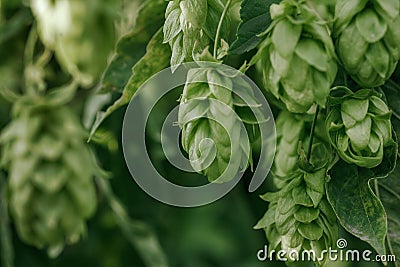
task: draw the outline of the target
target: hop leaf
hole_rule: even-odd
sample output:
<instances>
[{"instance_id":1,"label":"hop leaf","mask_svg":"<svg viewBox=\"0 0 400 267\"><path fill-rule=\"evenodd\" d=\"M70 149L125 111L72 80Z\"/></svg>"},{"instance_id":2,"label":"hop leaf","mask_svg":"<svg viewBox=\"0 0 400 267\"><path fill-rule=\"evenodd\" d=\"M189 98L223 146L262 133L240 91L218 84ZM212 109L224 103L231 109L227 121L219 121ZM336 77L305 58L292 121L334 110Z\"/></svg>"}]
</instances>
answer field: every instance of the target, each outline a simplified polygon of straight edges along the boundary
<instances>
[{"instance_id":1,"label":"hop leaf","mask_svg":"<svg viewBox=\"0 0 400 267\"><path fill-rule=\"evenodd\" d=\"M283 0L280 5L271 5L271 14L273 17L273 22L270 28L266 32L266 38L262 43L258 53L255 58L263 74L263 80L265 88L273 94L277 98L282 100L290 112L301 113L307 112L314 103L324 106L327 98L329 94L329 90L335 78L337 71L334 48L326 26L322 22L318 20L317 15L306 6L305 1L298 2Z\"/></svg>"},{"instance_id":2,"label":"hop leaf","mask_svg":"<svg viewBox=\"0 0 400 267\"><path fill-rule=\"evenodd\" d=\"M367 88L380 86L392 75L400 58L400 33L399 29L400 19L399 11L400 7L399 1L393 1L363 0L354 1L338 0L336 4L334 31L338 56L342 62L345 69L358 84Z\"/></svg>"},{"instance_id":3,"label":"hop leaf","mask_svg":"<svg viewBox=\"0 0 400 267\"><path fill-rule=\"evenodd\" d=\"M340 157L348 163L352 163L361 167L372 168L378 166L382 161L384 154L384 150L395 142L392 136L392 128L390 120L391 113L385 103L373 89L363 89L354 93L346 87L338 87L332 92L333 96L330 101L331 109L326 121L326 130L332 144L336 149Z\"/></svg>"}]
</instances>

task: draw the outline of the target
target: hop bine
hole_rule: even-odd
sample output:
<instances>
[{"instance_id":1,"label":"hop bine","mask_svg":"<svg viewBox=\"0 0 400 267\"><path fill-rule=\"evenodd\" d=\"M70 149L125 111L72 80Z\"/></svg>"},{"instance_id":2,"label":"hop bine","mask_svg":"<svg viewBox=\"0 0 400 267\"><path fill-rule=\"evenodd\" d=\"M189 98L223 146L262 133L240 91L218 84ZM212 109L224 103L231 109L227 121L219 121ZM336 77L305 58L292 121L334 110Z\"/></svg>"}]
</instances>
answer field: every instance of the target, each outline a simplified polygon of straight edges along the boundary
<instances>
[{"instance_id":1,"label":"hop bine","mask_svg":"<svg viewBox=\"0 0 400 267\"><path fill-rule=\"evenodd\" d=\"M252 137L257 136L253 126L258 123L255 118L247 115L259 105L255 102L252 89L248 83L239 76L233 77L216 68L200 67L189 70L186 84L180 102L178 123L182 129L182 147L188 153L191 164L194 170L207 176L210 181L225 182L235 177L239 170L245 170L251 160L251 147ZM240 91L239 95L244 96L252 102L245 102L235 93Z\"/></svg>"},{"instance_id":2,"label":"hop bine","mask_svg":"<svg viewBox=\"0 0 400 267\"><path fill-rule=\"evenodd\" d=\"M202 51L214 41L220 41L215 39L219 21L224 8L224 3L220 0L173 0L169 2L165 15L166 20L163 28L164 36L164 43L169 43L172 49L171 66L177 66L183 62L192 61L193 55L200 51ZM222 38L226 40L229 34L230 22L229 17L225 16L221 30Z\"/></svg>"},{"instance_id":3,"label":"hop bine","mask_svg":"<svg viewBox=\"0 0 400 267\"><path fill-rule=\"evenodd\" d=\"M354 93L349 89L345 87L336 87L332 92L329 102L331 109L327 117L326 124L326 130L332 144L335 148L341 158L348 163L356 164L361 167L372 168L378 166L383 160L385 149L396 144L392 137L391 112L378 93L371 89L363 89Z\"/></svg>"},{"instance_id":4,"label":"hop bine","mask_svg":"<svg viewBox=\"0 0 400 267\"><path fill-rule=\"evenodd\" d=\"M283 101L289 111L296 113L305 113L311 108L314 103L324 107L330 88L336 76L337 70L334 47L326 25L318 17L315 11L308 7L305 1L284 0L279 5L273 4L270 8L271 16L273 20L270 27L265 31L266 37L260 46L259 51L254 59L263 73L263 80L265 88L277 98Z\"/></svg>"},{"instance_id":5,"label":"hop bine","mask_svg":"<svg viewBox=\"0 0 400 267\"><path fill-rule=\"evenodd\" d=\"M368 0L358 0L354 1L342 0L337 0L335 8L334 37L336 40L336 47L338 55L345 69L357 83L363 87L369 88L382 85L393 73L400 57L400 2L396 0L392 1Z\"/></svg>"},{"instance_id":6,"label":"hop bine","mask_svg":"<svg viewBox=\"0 0 400 267\"><path fill-rule=\"evenodd\" d=\"M13 107L13 119L1 135L2 153L1 165L8 171L9 177L8 183L10 200L10 209L19 235L22 240L39 248L47 248L50 256L55 257L61 252L66 243L71 244L77 242L85 232L85 221L92 216L96 209L97 201L93 176L101 171L96 162L94 156L85 141L86 134L74 113L63 104L64 95L58 93L66 90L63 88L44 97L27 95L19 98Z\"/></svg>"}]
</instances>

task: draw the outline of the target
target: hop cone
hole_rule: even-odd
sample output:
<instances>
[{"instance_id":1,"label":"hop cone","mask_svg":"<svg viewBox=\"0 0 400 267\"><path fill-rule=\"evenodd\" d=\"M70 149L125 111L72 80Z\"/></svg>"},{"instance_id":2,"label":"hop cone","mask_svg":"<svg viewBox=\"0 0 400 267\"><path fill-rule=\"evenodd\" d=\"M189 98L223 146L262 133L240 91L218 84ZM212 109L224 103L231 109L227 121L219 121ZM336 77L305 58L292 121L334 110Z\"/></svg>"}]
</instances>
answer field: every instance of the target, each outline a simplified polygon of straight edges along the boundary
<instances>
[{"instance_id":1,"label":"hop cone","mask_svg":"<svg viewBox=\"0 0 400 267\"><path fill-rule=\"evenodd\" d=\"M321 254L323 250L333 247L337 239L337 226L336 217L331 207L326 198L324 185L326 180L326 169L323 168L313 172L309 172L299 169L295 170L290 176L286 185L281 189L274 193L268 193L263 196L263 199L270 202L268 209L264 216L255 227L257 229L264 229L269 243L269 251L274 250L283 250L287 252L286 256L290 262L296 259L291 259L289 255L301 254L304 250L313 250L316 256L314 259L311 254L310 260L319 261L318 263L323 265L326 259L317 259Z\"/></svg>"},{"instance_id":2,"label":"hop cone","mask_svg":"<svg viewBox=\"0 0 400 267\"><path fill-rule=\"evenodd\" d=\"M377 166L382 162L385 148L391 146L395 143L392 136L392 128L390 119L391 113L385 103L374 90L368 89L363 89L354 93L347 88L341 87L334 90L334 96L330 100L331 109L326 121L326 129L331 142L336 149L341 158L346 162L355 164L361 167L371 168Z\"/></svg>"},{"instance_id":3,"label":"hop cone","mask_svg":"<svg viewBox=\"0 0 400 267\"><path fill-rule=\"evenodd\" d=\"M164 43L169 43L172 49L171 66L176 66L185 61L191 61L194 53L198 51L202 51L214 41L220 18L224 8L222 2L218 0L171 0L167 7L165 16L166 20L163 28L164 36ZM225 19L221 30L222 38L228 38L225 35L229 33L229 20Z\"/></svg>"},{"instance_id":4,"label":"hop cone","mask_svg":"<svg viewBox=\"0 0 400 267\"><path fill-rule=\"evenodd\" d=\"M308 148L310 140L310 134L307 132L311 131L314 115L295 115L285 110L278 114L275 125L277 134L277 142L276 151L273 164L272 175L275 186L280 189L287 184L291 173L299 167L299 158L303 158L306 157L304 150L304 148ZM314 166L321 166L327 163L331 158L332 151L325 148L329 145L329 140L326 135L325 126L325 117L323 114L319 114L313 133L313 143L318 144L313 146L313 152L309 162Z\"/></svg>"},{"instance_id":5,"label":"hop cone","mask_svg":"<svg viewBox=\"0 0 400 267\"><path fill-rule=\"evenodd\" d=\"M265 88L284 103L290 112L301 113L307 112L314 103L324 106L331 86L335 78L337 71L334 48L326 26L317 18L316 14L307 7L304 1L283 0L280 5L275 4L271 5L271 15L273 19L271 26L267 31L267 37L262 43L256 58L263 74L263 80Z\"/></svg>"},{"instance_id":6,"label":"hop cone","mask_svg":"<svg viewBox=\"0 0 400 267\"><path fill-rule=\"evenodd\" d=\"M282 111L278 116L275 123L277 134L277 145L276 152L274 160L273 171L274 176L281 177L287 177L293 170L297 166L298 156L298 145L304 131L304 121L298 119L289 112L287 111Z\"/></svg>"},{"instance_id":7,"label":"hop cone","mask_svg":"<svg viewBox=\"0 0 400 267\"><path fill-rule=\"evenodd\" d=\"M336 45L338 56L342 62L345 69L360 86L367 87L375 87L383 84L391 75L394 71L400 56L400 28L399 1L363 0L352 1L344 0L338 0L336 3L334 31L336 40Z\"/></svg>"},{"instance_id":8,"label":"hop cone","mask_svg":"<svg viewBox=\"0 0 400 267\"><path fill-rule=\"evenodd\" d=\"M96 195L93 176L98 170L95 160L85 141L85 133L74 113L64 106L59 106L59 99L54 95L46 99L25 97L14 105L13 120L4 131L1 137L1 142L3 146L2 155L2 165L9 173L10 208L19 235L22 240L39 248L47 248L50 256L57 256L62 250L65 243L76 243L85 232L85 222L94 212L96 208Z\"/></svg>"},{"instance_id":9,"label":"hop cone","mask_svg":"<svg viewBox=\"0 0 400 267\"><path fill-rule=\"evenodd\" d=\"M65 71L69 73L84 86L90 86L100 76L107 64L107 59L114 46L115 31L114 24L117 14L109 10L116 10L117 6L116 1L106 0L85 0L87 1L73 0L68 1L62 0L29 0L31 9L37 23L38 33L42 41L46 46L54 51L58 61Z\"/></svg>"},{"instance_id":10,"label":"hop cone","mask_svg":"<svg viewBox=\"0 0 400 267\"><path fill-rule=\"evenodd\" d=\"M227 76L216 69L202 67L189 70L186 84L181 99L178 122L182 130L182 145L184 150L188 153L191 164L194 170L207 176L210 181L224 182L233 178L239 170L244 170L251 159L250 154L250 138L246 131L246 125L256 124L258 122L242 118L236 114L241 111L248 114L248 107L244 101L235 95L232 91L239 90L250 96L249 99L254 99L251 87L240 77L233 78ZM254 102L249 104L255 106L258 104Z\"/></svg>"}]
</instances>

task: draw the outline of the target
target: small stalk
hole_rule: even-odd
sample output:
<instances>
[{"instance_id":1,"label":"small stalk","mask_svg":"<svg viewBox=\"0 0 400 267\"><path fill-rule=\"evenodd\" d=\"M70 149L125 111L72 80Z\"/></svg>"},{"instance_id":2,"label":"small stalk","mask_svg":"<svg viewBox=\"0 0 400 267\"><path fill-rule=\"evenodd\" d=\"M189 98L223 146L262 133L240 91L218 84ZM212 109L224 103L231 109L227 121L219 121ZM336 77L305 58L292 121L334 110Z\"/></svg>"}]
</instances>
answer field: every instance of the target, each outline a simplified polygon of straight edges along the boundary
<instances>
[{"instance_id":1,"label":"small stalk","mask_svg":"<svg viewBox=\"0 0 400 267\"><path fill-rule=\"evenodd\" d=\"M218 25L215 38L214 46L213 57L216 58L217 58L217 52L219 41L219 39L223 22L224 19L228 11L231 4L232 0L229 0L226 4L224 8L223 12L221 15Z\"/></svg>"},{"instance_id":2,"label":"small stalk","mask_svg":"<svg viewBox=\"0 0 400 267\"><path fill-rule=\"evenodd\" d=\"M3 13L3 9L2 8L3 4L2 0L0 0L0 24L4 23L5 22L5 18Z\"/></svg>"},{"instance_id":3,"label":"small stalk","mask_svg":"<svg viewBox=\"0 0 400 267\"><path fill-rule=\"evenodd\" d=\"M0 172L0 231L1 259L0 263L5 267L14 267L14 252L11 235L11 228L9 218L8 208L7 191L6 181L3 175Z\"/></svg>"},{"instance_id":4,"label":"small stalk","mask_svg":"<svg viewBox=\"0 0 400 267\"><path fill-rule=\"evenodd\" d=\"M310 163L311 156L312 150L313 141L315 129L319 113L321 107L317 106L316 110L312 124L312 126L311 130L309 143L307 153L307 162Z\"/></svg>"}]
</instances>

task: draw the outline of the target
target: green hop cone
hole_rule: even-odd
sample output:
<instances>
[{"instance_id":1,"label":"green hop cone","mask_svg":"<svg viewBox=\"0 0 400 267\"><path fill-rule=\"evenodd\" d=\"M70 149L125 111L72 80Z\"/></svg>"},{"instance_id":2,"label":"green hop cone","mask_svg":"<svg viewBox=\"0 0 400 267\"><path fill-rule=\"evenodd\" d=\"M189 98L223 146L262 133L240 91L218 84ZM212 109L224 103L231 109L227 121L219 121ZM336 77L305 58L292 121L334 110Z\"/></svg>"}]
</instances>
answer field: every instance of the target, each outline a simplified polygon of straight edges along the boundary
<instances>
[{"instance_id":1,"label":"green hop cone","mask_svg":"<svg viewBox=\"0 0 400 267\"><path fill-rule=\"evenodd\" d=\"M256 119L249 116L249 109L257 108L252 89L248 83L240 76L230 77L218 69L205 67L200 67L189 70L185 87L181 98L179 110L178 123L182 129L182 147L188 154L190 162L194 170L208 177L209 181L224 182L229 181L241 170L246 169L251 159L251 148L252 136L256 136L251 129L257 123ZM251 103L246 103L233 92L239 91L249 99L253 99ZM245 129L249 127L249 134Z\"/></svg>"},{"instance_id":2,"label":"green hop cone","mask_svg":"<svg viewBox=\"0 0 400 267\"><path fill-rule=\"evenodd\" d=\"M373 0L358 0L354 1L342 0L337 0L335 10L334 37L336 40L336 47L338 55L345 69L357 83L363 87L371 88L382 85L393 73L400 57L400 13L399 15L400 3L398 0L389 1Z\"/></svg>"},{"instance_id":3,"label":"green hop cone","mask_svg":"<svg viewBox=\"0 0 400 267\"><path fill-rule=\"evenodd\" d=\"M2 153L2 166L8 171L9 177L8 183L10 202L10 208L19 237L25 242L40 248L47 248L49 256L55 257L61 252L66 243L71 244L77 242L85 232L85 221L92 216L96 209L97 201L93 175L100 170L91 151L85 141L86 135L78 119L72 111L64 106L60 105L59 99L53 95L47 99L29 96L20 98L14 106L13 120L5 129L1 135Z\"/></svg>"},{"instance_id":4,"label":"green hop cone","mask_svg":"<svg viewBox=\"0 0 400 267\"><path fill-rule=\"evenodd\" d=\"M194 54L199 51L203 51L206 47L211 45L215 38L220 18L224 8L223 2L219 0L173 0L168 3L165 15L166 20L163 28L164 36L164 43L169 43L172 50L171 66L177 66L184 62L192 61ZM227 39L229 33L230 21L227 15L222 23L221 38Z\"/></svg>"},{"instance_id":5,"label":"green hop cone","mask_svg":"<svg viewBox=\"0 0 400 267\"><path fill-rule=\"evenodd\" d=\"M310 133L315 115L306 115L308 114L296 115L284 110L279 113L276 120L277 143L275 156L271 172L275 186L280 189L287 184L291 173L299 167L299 163L306 170L308 165L315 166L319 166L326 165L328 161L332 161L332 150L327 149L330 145L325 129L325 117L323 114L319 113L313 133L313 143L317 143L312 146L313 151L308 163L306 159L306 155L304 150L309 147L310 137ZM300 159L304 161L299 162Z\"/></svg>"},{"instance_id":6,"label":"green hop cone","mask_svg":"<svg viewBox=\"0 0 400 267\"><path fill-rule=\"evenodd\" d=\"M305 125L304 121L299 119L289 112L287 111L282 111L278 116L275 123L277 134L277 144L275 157L274 159L273 170L272 170L274 177L287 177L294 170L297 165L298 157L298 146L301 139L303 135Z\"/></svg>"},{"instance_id":7,"label":"green hop cone","mask_svg":"<svg viewBox=\"0 0 400 267\"><path fill-rule=\"evenodd\" d=\"M118 7L115 1L111 0L88 0L84 1L78 0L30 0L30 4L32 11L37 23L38 32L42 42L50 49L54 51L57 58L58 62L65 71L69 73L84 86L89 87L99 78L107 64L107 60L111 50L113 49L116 34L114 24L117 14Z\"/></svg>"},{"instance_id":8,"label":"green hop cone","mask_svg":"<svg viewBox=\"0 0 400 267\"><path fill-rule=\"evenodd\" d=\"M334 46L331 40L327 27L323 21L319 20L316 13L310 9L304 1L284 0L279 5L273 4L270 9L273 22L266 32L266 39L262 42L258 53L255 58L263 75L263 80L265 88L277 98L283 101L289 111L296 113L302 113L306 112L311 108L313 104L324 106L329 93L330 88L336 76L337 70L337 66L335 58Z\"/></svg>"},{"instance_id":9,"label":"green hop cone","mask_svg":"<svg viewBox=\"0 0 400 267\"><path fill-rule=\"evenodd\" d=\"M309 172L299 169L292 172L288 179L288 183L281 189L277 192L265 194L262 198L270 203L268 209L263 218L259 221L255 227L257 229L264 229L269 243L269 251L274 250L284 250L289 262L297 260L295 255L301 255L304 250L315 252L315 258L309 258L320 265L324 264L328 257L321 259L322 251L334 246L338 235L338 230L336 217L326 197L325 191L326 173L326 169L323 168L318 170Z\"/></svg>"},{"instance_id":10,"label":"green hop cone","mask_svg":"<svg viewBox=\"0 0 400 267\"><path fill-rule=\"evenodd\" d=\"M327 117L326 124L326 130L332 144L341 158L348 163L356 164L361 167L372 168L377 166L382 162L386 148L393 146L395 142L392 135L391 112L384 101L380 97L380 95L371 89L363 89L353 93L350 89L343 87L337 87L332 92L332 96L329 102L331 109Z\"/></svg>"}]
</instances>

